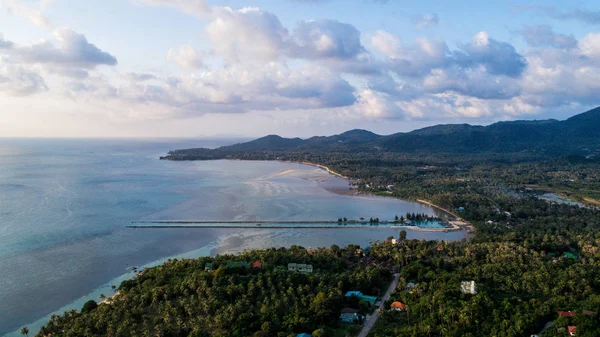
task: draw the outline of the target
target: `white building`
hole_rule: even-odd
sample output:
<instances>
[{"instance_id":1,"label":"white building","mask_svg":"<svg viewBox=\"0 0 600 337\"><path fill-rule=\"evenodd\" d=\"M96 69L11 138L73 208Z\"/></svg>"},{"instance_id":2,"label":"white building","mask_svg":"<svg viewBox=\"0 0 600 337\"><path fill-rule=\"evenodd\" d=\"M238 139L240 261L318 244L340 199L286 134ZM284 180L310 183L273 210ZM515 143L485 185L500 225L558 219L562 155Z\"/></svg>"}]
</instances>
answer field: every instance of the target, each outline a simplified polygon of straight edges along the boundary
<instances>
[{"instance_id":1,"label":"white building","mask_svg":"<svg viewBox=\"0 0 600 337\"><path fill-rule=\"evenodd\" d=\"M288 266L288 270L290 271L294 271L306 273L312 273L313 271L313 266L309 264L303 264L289 263Z\"/></svg>"},{"instance_id":2,"label":"white building","mask_svg":"<svg viewBox=\"0 0 600 337\"><path fill-rule=\"evenodd\" d=\"M470 294L474 295L477 294L477 290L475 281L462 281L461 284L461 292L464 294Z\"/></svg>"}]
</instances>

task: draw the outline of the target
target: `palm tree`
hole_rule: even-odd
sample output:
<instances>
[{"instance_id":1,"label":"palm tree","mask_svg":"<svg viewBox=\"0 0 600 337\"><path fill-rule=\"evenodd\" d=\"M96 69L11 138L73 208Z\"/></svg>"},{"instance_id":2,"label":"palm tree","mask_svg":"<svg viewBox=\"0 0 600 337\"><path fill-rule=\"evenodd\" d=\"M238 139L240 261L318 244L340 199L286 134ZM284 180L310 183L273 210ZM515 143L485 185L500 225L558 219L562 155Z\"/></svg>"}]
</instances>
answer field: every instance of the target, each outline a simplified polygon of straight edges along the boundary
<instances>
[{"instance_id":1,"label":"palm tree","mask_svg":"<svg viewBox=\"0 0 600 337\"><path fill-rule=\"evenodd\" d=\"M23 327L21 330L21 334L24 335L26 335L27 336L29 332L29 329L27 327Z\"/></svg>"}]
</instances>

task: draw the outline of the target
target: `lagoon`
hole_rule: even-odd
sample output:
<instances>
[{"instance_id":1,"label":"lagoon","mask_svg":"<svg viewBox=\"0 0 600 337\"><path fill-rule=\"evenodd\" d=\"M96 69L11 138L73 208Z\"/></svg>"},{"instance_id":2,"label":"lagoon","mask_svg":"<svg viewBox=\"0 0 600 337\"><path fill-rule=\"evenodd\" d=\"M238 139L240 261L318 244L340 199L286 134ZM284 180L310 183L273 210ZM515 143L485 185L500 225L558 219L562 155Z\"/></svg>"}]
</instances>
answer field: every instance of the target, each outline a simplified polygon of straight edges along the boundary
<instances>
[{"instance_id":1,"label":"lagoon","mask_svg":"<svg viewBox=\"0 0 600 337\"><path fill-rule=\"evenodd\" d=\"M238 252L249 249L300 245L310 247L355 244L365 245L372 241L398 235L398 229L369 227L357 229L259 229L255 228L165 229L139 230L126 228L132 221L182 219L231 220L311 220L369 217L391 220L394 216L409 212L439 215L436 210L421 204L389 198L340 195L330 191L348 188L347 182L318 168L294 163L226 161L192 162L161 161L157 158L172 149L201 146L212 147L236 142L232 140L49 140L1 139L0 144L0 310L0 335L19 336L18 329L26 325L34 332L49 314L72 308L79 309L88 298L98 299L100 293L111 295L111 286L133 276L132 267L157 265L169 257L190 257ZM458 240L465 236L464 231L445 233L409 231L408 238Z\"/></svg>"}]
</instances>

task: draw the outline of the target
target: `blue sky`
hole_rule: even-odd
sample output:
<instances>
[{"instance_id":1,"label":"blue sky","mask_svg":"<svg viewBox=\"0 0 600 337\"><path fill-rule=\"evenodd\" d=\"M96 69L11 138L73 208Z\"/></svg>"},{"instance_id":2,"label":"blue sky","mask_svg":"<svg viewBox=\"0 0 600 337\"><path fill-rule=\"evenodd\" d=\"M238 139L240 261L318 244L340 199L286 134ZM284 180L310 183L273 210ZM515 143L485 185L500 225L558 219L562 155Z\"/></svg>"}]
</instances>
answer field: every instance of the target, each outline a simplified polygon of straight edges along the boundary
<instances>
[{"instance_id":1,"label":"blue sky","mask_svg":"<svg viewBox=\"0 0 600 337\"><path fill-rule=\"evenodd\" d=\"M0 0L0 119L0 135L31 137L148 137L257 136L276 133L288 136L328 135L359 127L386 134L442 123L488 124L498 120L564 118L599 105L600 79L600 5L592 1L453 1L450 7L445 1L344 0L106 0L101 2L58 0Z\"/></svg>"}]
</instances>

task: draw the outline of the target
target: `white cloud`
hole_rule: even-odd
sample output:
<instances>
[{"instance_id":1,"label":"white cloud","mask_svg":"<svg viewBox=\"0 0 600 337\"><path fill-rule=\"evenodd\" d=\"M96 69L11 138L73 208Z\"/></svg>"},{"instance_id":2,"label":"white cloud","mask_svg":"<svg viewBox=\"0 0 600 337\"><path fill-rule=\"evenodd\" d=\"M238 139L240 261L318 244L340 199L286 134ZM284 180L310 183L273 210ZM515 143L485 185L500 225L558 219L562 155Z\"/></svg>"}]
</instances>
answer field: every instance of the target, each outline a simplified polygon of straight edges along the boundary
<instances>
[{"instance_id":1,"label":"white cloud","mask_svg":"<svg viewBox=\"0 0 600 337\"><path fill-rule=\"evenodd\" d=\"M580 50L581 50L581 54L591 58L596 62L600 62L600 33L590 33L580 40L578 45Z\"/></svg>"},{"instance_id":2,"label":"white cloud","mask_svg":"<svg viewBox=\"0 0 600 337\"><path fill-rule=\"evenodd\" d=\"M299 124L308 115L324 123L342 119L374 121L385 120L501 119L539 112L543 109L574 104L594 104L600 91L600 33L590 33L578 41L572 36L554 32L550 26L525 27L520 31L530 48L519 52L509 43L497 40L485 31L479 32L469 41L452 45L430 36L421 36L409 42L382 30L364 36L354 25L331 19L305 20L286 28L275 14L259 8L210 7L204 0L135 0L142 4L172 8L200 18L198 28L207 45L201 52L188 44L166 51L166 59L185 69L168 75L166 66L120 69L115 56L89 42L85 36L68 29L53 29L53 38L30 44L22 44L0 38L0 92L6 97L22 96L48 91L44 96L58 95L81 107L104 111L115 120L162 120L190 118L212 114L262 113L269 118L284 120L290 113ZM414 23L421 29L437 24L439 18L432 14L422 16ZM43 17L43 5L34 10ZM30 12L22 13L32 20Z\"/></svg>"},{"instance_id":3,"label":"white cloud","mask_svg":"<svg viewBox=\"0 0 600 337\"><path fill-rule=\"evenodd\" d=\"M31 70L16 64L11 64L7 59L0 57L0 93L18 96L25 96L44 91L48 89L42 77L37 73Z\"/></svg>"},{"instance_id":4,"label":"white cloud","mask_svg":"<svg viewBox=\"0 0 600 337\"><path fill-rule=\"evenodd\" d=\"M55 39L54 42L44 40L40 42L29 45L19 45L5 41L0 46L0 53L8 54L21 61L27 63L49 64L64 67L73 67L89 69L101 65L117 65L117 59L112 55L101 50L93 44L89 43L84 35L79 34L69 29L64 28L54 30L53 34Z\"/></svg>"},{"instance_id":5,"label":"white cloud","mask_svg":"<svg viewBox=\"0 0 600 337\"><path fill-rule=\"evenodd\" d=\"M356 100L353 87L339 76L323 68L307 68L291 69L281 63L272 62L261 66L232 65L226 68L199 71L194 74L181 77L160 78L150 74L126 74L122 80L112 84L104 77L91 77L85 80L71 83L66 94L74 99L90 101L112 101L115 105L119 102L127 106L141 107L143 112L150 105L160 108L162 118L175 118L199 116L209 113L244 113L250 111L286 110L332 108L352 105ZM138 113L137 117L144 116Z\"/></svg>"},{"instance_id":6,"label":"white cloud","mask_svg":"<svg viewBox=\"0 0 600 337\"><path fill-rule=\"evenodd\" d=\"M45 8L54 0L42 0L38 2L31 5L28 5L20 1L14 0L3 0L0 4L0 6L4 6L7 10L12 15L24 17L30 20L34 25L47 29L53 29L54 27L50 20L44 15Z\"/></svg>"},{"instance_id":7,"label":"white cloud","mask_svg":"<svg viewBox=\"0 0 600 337\"><path fill-rule=\"evenodd\" d=\"M178 50L172 49L168 50L167 56L168 60L174 61L176 63L182 68L187 69L198 69L204 67L204 55L195 50L192 46L188 45L181 45Z\"/></svg>"},{"instance_id":8,"label":"white cloud","mask_svg":"<svg viewBox=\"0 0 600 337\"><path fill-rule=\"evenodd\" d=\"M230 63L243 63L249 61L261 61L265 62L277 60L280 56L284 47L284 42L288 36L288 31L281 24L276 16L271 13L255 8L244 8L240 10L223 9L214 20L207 25L205 29L208 38L216 55L221 57Z\"/></svg>"},{"instance_id":9,"label":"white cloud","mask_svg":"<svg viewBox=\"0 0 600 337\"><path fill-rule=\"evenodd\" d=\"M334 20L301 21L294 31L291 38L289 55L294 58L317 59L335 58L336 59L351 59L366 51L362 45L360 39L360 32L352 25L339 22Z\"/></svg>"}]
</instances>

